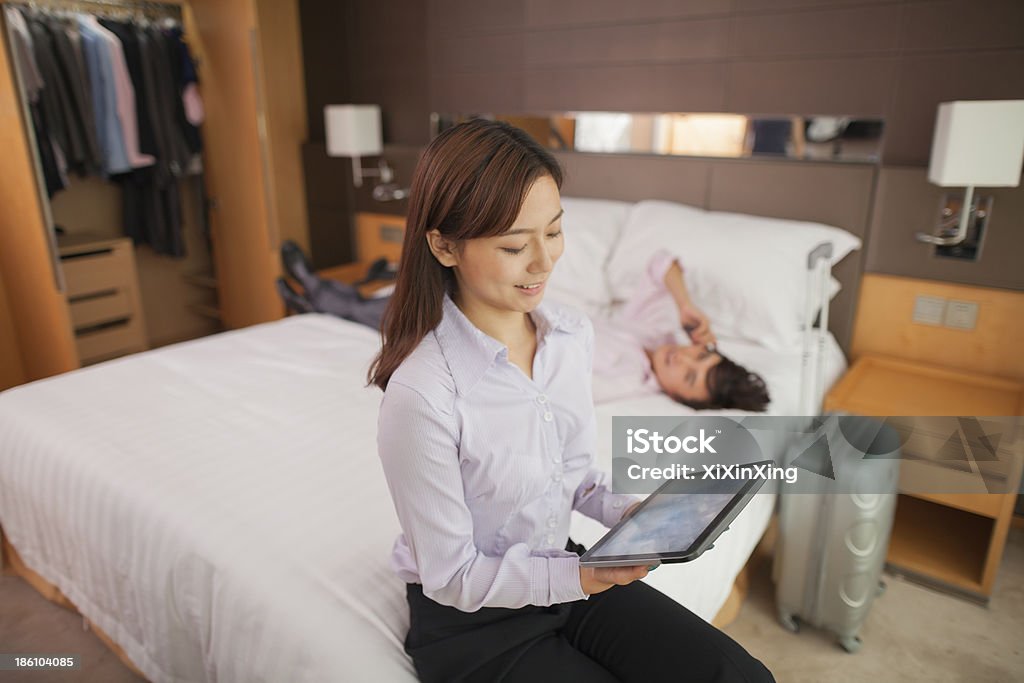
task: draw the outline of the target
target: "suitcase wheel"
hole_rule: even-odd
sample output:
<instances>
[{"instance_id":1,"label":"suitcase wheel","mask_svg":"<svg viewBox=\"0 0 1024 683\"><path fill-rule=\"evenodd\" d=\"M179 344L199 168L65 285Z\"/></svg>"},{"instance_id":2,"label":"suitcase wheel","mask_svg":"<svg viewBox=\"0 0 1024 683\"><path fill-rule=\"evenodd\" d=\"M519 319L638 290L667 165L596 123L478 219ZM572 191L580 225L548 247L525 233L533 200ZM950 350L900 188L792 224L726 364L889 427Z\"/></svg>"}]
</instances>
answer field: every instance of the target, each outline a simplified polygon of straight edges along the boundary
<instances>
[{"instance_id":1,"label":"suitcase wheel","mask_svg":"<svg viewBox=\"0 0 1024 683\"><path fill-rule=\"evenodd\" d=\"M784 628L792 633L799 633L800 630L800 626L794 615L780 611L778 614L778 620Z\"/></svg>"},{"instance_id":2,"label":"suitcase wheel","mask_svg":"<svg viewBox=\"0 0 1024 683\"><path fill-rule=\"evenodd\" d=\"M886 592L887 586L885 582L880 580L877 587L876 596L880 596Z\"/></svg>"},{"instance_id":3,"label":"suitcase wheel","mask_svg":"<svg viewBox=\"0 0 1024 683\"><path fill-rule=\"evenodd\" d=\"M862 645L862 642L860 638L856 636L841 636L838 640L839 645L847 652L851 654L857 653L860 649Z\"/></svg>"}]
</instances>

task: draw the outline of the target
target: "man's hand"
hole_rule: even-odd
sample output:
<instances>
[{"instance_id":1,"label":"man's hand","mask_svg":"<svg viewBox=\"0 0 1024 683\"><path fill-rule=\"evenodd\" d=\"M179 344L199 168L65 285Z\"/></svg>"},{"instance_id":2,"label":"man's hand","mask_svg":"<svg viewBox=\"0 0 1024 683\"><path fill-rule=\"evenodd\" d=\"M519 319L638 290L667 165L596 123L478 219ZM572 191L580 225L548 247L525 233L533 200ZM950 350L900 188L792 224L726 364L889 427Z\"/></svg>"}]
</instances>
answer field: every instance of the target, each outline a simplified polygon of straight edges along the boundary
<instances>
[{"instance_id":1,"label":"man's hand","mask_svg":"<svg viewBox=\"0 0 1024 683\"><path fill-rule=\"evenodd\" d=\"M684 330L695 345L715 344L717 340L711 330L709 321L706 315L689 300L679 305L679 316Z\"/></svg>"}]
</instances>

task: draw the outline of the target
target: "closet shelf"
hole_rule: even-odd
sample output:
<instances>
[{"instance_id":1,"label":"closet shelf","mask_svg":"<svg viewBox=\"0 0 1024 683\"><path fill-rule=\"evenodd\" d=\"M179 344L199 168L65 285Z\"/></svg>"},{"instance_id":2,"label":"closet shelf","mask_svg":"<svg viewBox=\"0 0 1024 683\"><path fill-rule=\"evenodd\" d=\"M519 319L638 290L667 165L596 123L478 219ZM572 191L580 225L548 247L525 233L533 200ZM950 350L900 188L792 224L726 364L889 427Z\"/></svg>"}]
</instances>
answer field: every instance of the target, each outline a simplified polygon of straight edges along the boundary
<instances>
[{"instance_id":1,"label":"closet shelf","mask_svg":"<svg viewBox=\"0 0 1024 683\"><path fill-rule=\"evenodd\" d=\"M203 316L221 322L221 314L218 308L210 305L194 303L189 305L189 309L198 314Z\"/></svg>"},{"instance_id":2,"label":"closet shelf","mask_svg":"<svg viewBox=\"0 0 1024 683\"><path fill-rule=\"evenodd\" d=\"M187 282L198 287L214 290L214 292L217 288L217 280L211 273L196 271L182 274L183 279Z\"/></svg>"}]
</instances>

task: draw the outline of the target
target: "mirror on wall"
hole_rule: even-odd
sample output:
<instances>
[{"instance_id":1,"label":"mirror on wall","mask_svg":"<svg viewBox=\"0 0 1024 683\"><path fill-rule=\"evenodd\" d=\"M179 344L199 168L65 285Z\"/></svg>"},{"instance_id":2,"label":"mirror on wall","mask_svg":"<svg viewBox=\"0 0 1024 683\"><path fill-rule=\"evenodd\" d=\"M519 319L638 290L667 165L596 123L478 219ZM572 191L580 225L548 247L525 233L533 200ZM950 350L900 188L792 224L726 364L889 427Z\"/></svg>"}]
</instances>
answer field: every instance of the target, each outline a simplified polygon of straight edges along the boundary
<instances>
[{"instance_id":1,"label":"mirror on wall","mask_svg":"<svg viewBox=\"0 0 1024 683\"><path fill-rule=\"evenodd\" d=\"M554 150L584 152L739 158L786 158L798 160L870 163L880 160L883 120L845 116L773 116L726 113L639 113L617 112L565 112L534 114L453 114L435 113L430 116L433 135L473 116L505 121L523 129L548 148Z\"/></svg>"}]
</instances>

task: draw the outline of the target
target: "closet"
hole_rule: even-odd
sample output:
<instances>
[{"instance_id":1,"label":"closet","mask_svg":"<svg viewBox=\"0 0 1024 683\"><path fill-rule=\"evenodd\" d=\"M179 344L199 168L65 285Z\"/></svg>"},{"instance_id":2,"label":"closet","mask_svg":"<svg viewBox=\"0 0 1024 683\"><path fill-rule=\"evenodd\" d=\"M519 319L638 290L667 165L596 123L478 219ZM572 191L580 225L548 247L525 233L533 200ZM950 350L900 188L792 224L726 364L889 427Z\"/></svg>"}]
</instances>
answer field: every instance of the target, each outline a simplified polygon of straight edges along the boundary
<instances>
[{"instance_id":1,"label":"closet","mask_svg":"<svg viewBox=\"0 0 1024 683\"><path fill-rule=\"evenodd\" d=\"M125 197L125 187L95 174L83 179L69 173L70 187L49 197L47 169L36 142L34 123L23 86L26 78L16 70L10 27L5 20L0 63L0 172L0 355L3 359L0 388L58 373L88 362L137 349L129 327L146 330L144 344L151 346L275 319L283 313L272 284L280 269L276 250L282 238L308 242L304 206L293 200L304 196L299 155L306 131L296 2L264 0L196 0L162 3L121 0L54 0L46 2L2 2L5 12L12 7L59 21L84 14L116 28L128 24L154 31L180 25L197 72L202 109L202 174L182 173L178 178L179 246L167 243L168 229L152 219L155 211ZM137 273L136 308L129 283L132 267ZM92 289L83 294L82 277ZM63 236L55 234L56 225L66 229ZM111 344L97 343L104 334ZM132 236L142 244L130 247Z\"/></svg>"}]
</instances>

